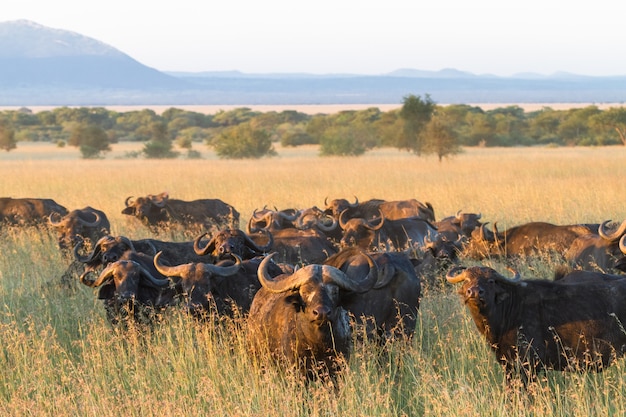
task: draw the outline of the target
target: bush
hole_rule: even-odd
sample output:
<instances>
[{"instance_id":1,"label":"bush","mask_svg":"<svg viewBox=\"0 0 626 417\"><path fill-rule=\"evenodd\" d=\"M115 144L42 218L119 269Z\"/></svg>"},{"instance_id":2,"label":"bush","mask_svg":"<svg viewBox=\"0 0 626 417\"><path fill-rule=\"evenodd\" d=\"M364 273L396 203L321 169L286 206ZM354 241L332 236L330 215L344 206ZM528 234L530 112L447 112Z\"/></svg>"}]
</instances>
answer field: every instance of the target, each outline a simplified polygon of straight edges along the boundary
<instances>
[{"instance_id":1,"label":"bush","mask_svg":"<svg viewBox=\"0 0 626 417\"><path fill-rule=\"evenodd\" d=\"M266 156L275 156L276 152L273 148L269 133L262 129L253 129L249 123L244 123L239 125L228 128L224 130L213 140L211 144L214 148L217 155L223 159L244 159L248 158L257 159Z\"/></svg>"}]
</instances>

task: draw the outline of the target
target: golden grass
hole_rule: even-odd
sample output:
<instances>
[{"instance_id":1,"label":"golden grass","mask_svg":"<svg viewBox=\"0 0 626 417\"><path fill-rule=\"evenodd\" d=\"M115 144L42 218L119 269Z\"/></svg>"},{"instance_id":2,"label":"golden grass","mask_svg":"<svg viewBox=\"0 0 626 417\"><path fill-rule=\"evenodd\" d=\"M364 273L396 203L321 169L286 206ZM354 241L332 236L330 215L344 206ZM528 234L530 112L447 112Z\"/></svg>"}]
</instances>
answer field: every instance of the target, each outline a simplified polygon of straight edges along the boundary
<instances>
[{"instance_id":1,"label":"golden grass","mask_svg":"<svg viewBox=\"0 0 626 417\"><path fill-rule=\"evenodd\" d=\"M442 284L442 290L427 292L422 299L415 340L409 345L395 344L385 354L370 344L358 344L337 393L318 382L306 387L273 368L264 369L245 353L245 334L229 321L216 325L201 325L173 310L162 323L146 333L120 333L110 330L93 289L78 285L67 289L57 280L67 265L55 246L54 236L32 229L0 232L0 367L3 379L0 388L0 415L104 416L171 416L210 414L234 416L411 416L418 415L473 416L515 416L624 415L626 409L625 361L600 374L546 374L532 396L504 389L502 372L451 287ZM147 229L121 214L125 198L168 190L173 199L219 198L236 206L245 221L255 209L268 205L280 208L322 206L326 197L403 199L412 198L433 203L438 218L463 210L483 213L483 220L507 226L537 219L561 224L623 219L626 147L470 149L444 162L383 148L357 158L318 158L316 147L278 149L279 157L259 160L220 160L199 144L203 160L156 160L118 159L138 144L117 144L104 160L84 161L75 148L59 149L50 144L18 144L17 150L0 154L0 196L52 198L70 209L91 205L108 213L114 232L135 238L149 236ZM532 265L525 269L548 276L555 265Z\"/></svg>"}]
</instances>

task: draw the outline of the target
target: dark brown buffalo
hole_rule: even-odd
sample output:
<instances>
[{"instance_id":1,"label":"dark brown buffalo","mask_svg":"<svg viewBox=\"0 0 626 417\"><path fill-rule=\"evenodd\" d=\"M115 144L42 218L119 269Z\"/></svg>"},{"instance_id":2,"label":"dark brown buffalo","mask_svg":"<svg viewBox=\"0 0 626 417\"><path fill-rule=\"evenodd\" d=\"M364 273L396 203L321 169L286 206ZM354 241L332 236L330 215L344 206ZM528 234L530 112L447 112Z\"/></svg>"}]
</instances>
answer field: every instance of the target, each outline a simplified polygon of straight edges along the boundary
<instances>
[{"instance_id":1,"label":"dark brown buffalo","mask_svg":"<svg viewBox=\"0 0 626 417\"><path fill-rule=\"evenodd\" d=\"M262 260L258 270L258 278L262 287L257 293L252 303L248 319L250 344L252 352L262 358L266 358L268 353L279 363L295 369L303 376L313 379L320 376L327 376L333 377L350 357L352 345L352 333L348 313L342 305L346 293L362 293L368 291L377 280L378 272L374 261L370 260L370 268L363 278L352 279L339 269L325 265L307 265L290 275L284 274L275 278L271 277L267 270L273 254Z\"/></svg>"},{"instance_id":2,"label":"dark brown buffalo","mask_svg":"<svg viewBox=\"0 0 626 417\"><path fill-rule=\"evenodd\" d=\"M169 198L169 194L165 192L157 195L150 195L133 200L129 196L125 201L126 207L122 210L122 214L135 217L156 232L164 229L168 230L174 226L181 226L188 230L196 232L214 227L238 227L239 221L239 214L234 207L218 199L202 199L191 201L186 201Z\"/></svg>"},{"instance_id":3,"label":"dark brown buffalo","mask_svg":"<svg viewBox=\"0 0 626 417\"><path fill-rule=\"evenodd\" d=\"M277 253L276 258L277 262L295 265L320 264L330 256L337 252L337 248L325 234L315 229L300 230L291 228L293 229L288 229L278 230L271 234L271 238L273 242L270 250ZM267 241L261 237L253 237L258 243Z\"/></svg>"},{"instance_id":4,"label":"dark brown buffalo","mask_svg":"<svg viewBox=\"0 0 626 417\"><path fill-rule=\"evenodd\" d=\"M324 233L329 236L334 232L339 230L339 235L340 232L337 219L336 219L315 206L309 208L298 210L294 224L296 228L301 230L312 229L316 229Z\"/></svg>"},{"instance_id":5,"label":"dark brown buffalo","mask_svg":"<svg viewBox=\"0 0 626 417\"><path fill-rule=\"evenodd\" d=\"M246 232L250 234L261 231L261 230L266 231L274 232L274 231L286 228L294 228L295 226L294 222L297 218L297 209L274 210L268 209L265 207L261 210L256 211L256 208L248 222Z\"/></svg>"},{"instance_id":6,"label":"dark brown buffalo","mask_svg":"<svg viewBox=\"0 0 626 417\"><path fill-rule=\"evenodd\" d=\"M56 212L49 215L49 223L57 232L58 243L61 250L65 251L70 250L81 240L89 239L92 243L97 242L100 238L110 233L110 223L106 215L103 211L87 206L86 208L73 210L64 216Z\"/></svg>"},{"instance_id":7,"label":"dark brown buffalo","mask_svg":"<svg viewBox=\"0 0 626 417\"><path fill-rule=\"evenodd\" d=\"M260 236L265 237L267 241L262 245L253 240L250 235L238 229L226 229L218 232L211 237L204 247L201 246L202 239L209 234L205 233L198 236L194 241L194 249L195 253L202 256L209 255L213 257L213 261L216 262L221 259L229 259L233 254L238 256L243 259L250 259L257 256L265 255L271 248L274 242L271 233L267 232L261 232Z\"/></svg>"},{"instance_id":8,"label":"dark brown buffalo","mask_svg":"<svg viewBox=\"0 0 626 417\"><path fill-rule=\"evenodd\" d=\"M199 318L203 318L208 314L213 312L219 315L226 315L232 317L237 317L248 313L253 299L261 286L257 276L259 266L263 258L259 257L242 261L237 255L233 255L236 261L223 260L215 264L198 262L169 266L160 263L160 252L154 259L155 266L161 274L170 278L181 286L189 313ZM269 274L274 277L282 274L282 271L276 264L272 263L268 266Z\"/></svg>"},{"instance_id":9,"label":"dark brown buffalo","mask_svg":"<svg viewBox=\"0 0 626 417\"><path fill-rule=\"evenodd\" d=\"M611 221L606 221L601 223L598 229L598 234L592 233L581 236L574 240L565 254L566 259L570 265L587 270L597 270L603 272L610 272L614 269L622 269L623 252L620 246L621 238L626 234L626 220L614 231L609 231L607 226Z\"/></svg>"},{"instance_id":10,"label":"dark brown buffalo","mask_svg":"<svg viewBox=\"0 0 626 417\"><path fill-rule=\"evenodd\" d=\"M466 213L459 211L453 216L449 216L444 218L432 224L437 228L439 234L444 236L449 241L457 241L461 239L465 240L470 238L474 230L478 229L482 224L480 220L482 216L480 213Z\"/></svg>"},{"instance_id":11,"label":"dark brown buffalo","mask_svg":"<svg viewBox=\"0 0 626 417\"><path fill-rule=\"evenodd\" d=\"M164 309L175 304L178 292L171 284L169 280L160 275L156 276L137 261L126 259L121 259L107 265L94 281L88 280L86 275L81 276L81 283L93 288L100 287L98 298L103 302L108 320L113 326L122 323L126 324L129 319L139 324L149 324L162 313Z\"/></svg>"},{"instance_id":12,"label":"dark brown buffalo","mask_svg":"<svg viewBox=\"0 0 626 417\"><path fill-rule=\"evenodd\" d=\"M623 301L626 296L626 279L591 279L587 277L564 277L557 281L533 279L522 280L517 273L514 279L508 279L491 268L483 267L455 267L448 272L447 279L451 284L462 283L459 293L470 313L477 328L484 336L500 362L505 367L507 379L510 383L517 375L525 385L535 379L538 371L549 369L564 371L601 371L623 355L626 349L626 332L622 329L626 319L626 306Z\"/></svg>"},{"instance_id":13,"label":"dark brown buffalo","mask_svg":"<svg viewBox=\"0 0 626 417\"><path fill-rule=\"evenodd\" d=\"M564 225L557 225L545 222L532 222L516 226L499 232L495 224L493 233L486 231L486 224L481 225L478 230L473 233L467 252L469 256L480 259L492 256L514 257L518 256L555 255L562 258L575 240L580 237L593 233L590 228L582 224Z\"/></svg>"},{"instance_id":14,"label":"dark brown buffalo","mask_svg":"<svg viewBox=\"0 0 626 417\"><path fill-rule=\"evenodd\" d=\"M434 209L430 203L425 204L415 199L392 201L387 201L380 199L373 199L360 203L355 197L355 202L351 203L344 199L336 199L329 202L325 199L325 212L339 220L339 216L345 211L348 218L363 218L368 220L376 217L382 213L386 219L393 220L415 217L421 218L431 222L435 221Z\"/></svg>"},{"instance_id":15,"label":"dark brown buffalo","mask_svg":"<svg viewBox=\"0 0 626 417\"><path fill-rule=\"evenodd\" d=\"M421 283L415 272L413 264L407 255L403 253L388 252L382 253L371 252L367 255L374 260L378 268L379 275L377 281L369 291L359 294L349 294L344 297L343 306L354 315L356 322L360 325L368 338L376 339L383 341L400 337L411 338L414 333L421 292ZM326 260L325 264L338 268L354 279L365 276L370 269L369 260L359 248L347 248Z\"/></svg>"},{"instance_id":16,"label":"dark brown buffalo","mask_svg":"<svg viewBox=\"0 0 626 417\"><path fill-rule=\"evenodd\" d=\"M353 218L345 220L346 210L339 216L339 223L343 233L340 243L340 247L358 247L366 251L383 249L387 251L400 251L414 247L424 247L427 238L434 240L437 234L437 229L428 221L417 217L394 220L389 220L379 213L379 217L371 220L363 218Z\"/></svg>"},{"instance_id":17,"label":"dark brown buffalo","mask_svg":"<svg viewBox=\"0 0 626 417\"><path fill-rule=\"evenodd\" d=\"M35 226L46 225L51 214L57 213L64 217L69 212L66 208L51 199L43 198L16 198L4 197L0 199L0 224L15 226Z\"/></svg>"}]
</instances>

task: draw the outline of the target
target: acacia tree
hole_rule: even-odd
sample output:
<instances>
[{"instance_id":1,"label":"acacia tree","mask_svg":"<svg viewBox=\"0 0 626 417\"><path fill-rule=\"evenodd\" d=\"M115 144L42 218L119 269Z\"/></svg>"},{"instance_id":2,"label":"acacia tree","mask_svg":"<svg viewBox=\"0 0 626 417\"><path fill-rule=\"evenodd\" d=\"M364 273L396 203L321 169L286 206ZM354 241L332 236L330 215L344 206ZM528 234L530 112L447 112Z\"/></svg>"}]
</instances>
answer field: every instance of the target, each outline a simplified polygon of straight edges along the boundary
<instances>
[{"instance_id":1,"label":"acacia tree","mask_svg":"<svg viewBox=\"0 0 626 417\"><path fill-rule=\"evenodd\" d=\"M403 105L400 111L400 116L404 121L403 135L398 139L397 148L413 152L419 156L422 152L423 144L422 131L430 119L435 109L436 105L427 93L423 98L411 94L403 98Z\"/></svg>"},{"instance_id":2,"label":"acacia tree","mask_svg":"<svg viewBox=\"0 0 626 417\"><path fill-rule=\"evenodd\" d=\"M440 163L444 157L461 153L461 148L458 141L457 134L448 116L443 112L436 112L431 118L425 127L422 134L424 142L424 152L429 153L435 153L438 157Z\"/></svg>"}]
</instances>

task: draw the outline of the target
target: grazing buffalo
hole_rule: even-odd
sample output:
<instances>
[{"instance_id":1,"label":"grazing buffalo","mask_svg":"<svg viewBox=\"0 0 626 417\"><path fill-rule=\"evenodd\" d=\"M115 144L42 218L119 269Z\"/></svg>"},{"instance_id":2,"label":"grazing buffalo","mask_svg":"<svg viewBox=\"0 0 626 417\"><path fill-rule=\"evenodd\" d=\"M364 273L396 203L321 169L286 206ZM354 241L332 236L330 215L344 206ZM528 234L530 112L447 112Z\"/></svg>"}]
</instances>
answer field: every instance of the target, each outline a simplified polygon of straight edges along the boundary
<instances>
[{"instance_id":1,"label":"grazing buffalo","mask_svg":"<svg viewBox=\"0 0 626 417\"><path fill-rule=\"evenodd\" d=\"M598 229L598 234L592 233L578 237L571 245L564 255L570 265L587 270L598 270L602 272L611 272L612 269L622 269L623 250L621 250L622 245L620 245L621 239L626 234L626 220L614 232L609 232L607 226L610 220L601 223Z\"/></svg>"},{"instance_id":2,"label":"grazing buffalo","mask_svg":"<svg viewBox=\"0 0 626 417\"><path fill-rule=\"evenodd\" d=\"M500 233L495 224L493 232L486 230L486 223L481 225L477 230L473 232L467 250L468 256L480 259L491 256L522 257L537 255L555 255L562 258L577 238L593 233L590 228L582 224L564 225L559 225L543 222L532 222L512 227Z\"/></svg>"},{"instance_id":3,"label":"grazing buffalo","mask_svg":"<svg viewBox=\"0 0 626 417\"><path fill-rule=\"evenodd\" d=\"M194 241L194 249L195 253L202 256L207 255L212 256L214 263L221 259L229 259L231 255L236 255L243 259L249 259L258 256L265 255L271 248L274 242L271 233L267 232L261 234L266 237L267 241L264 245L258 244L246 233L238 229L224 229L213 235L204 247L201 246L201 241L209 233L204 233L198 236Z\"/></svg>"},{"instance_id":4,"label":"grazing buffalo","mask_svg":"<svg viewBox=\"0 0 626 417\"><path fill-rule=\"evenodd\" d=\"M378 253L374 252L365 255L359 248L349 248L343 250L326 260L324 264L338 268L354 279L365 276L370 268L368 256L372 258L378 267L379 275L377 281L369 291L361 294L349 294L344 297L342 306L353 314L357 323L364 327L365 335L370 338L382 341L400 337L411 338L414 333L421 289L421 283L415 272L412 262L406 254L397 252Z\"/></svg>"},{"instance_id":5,"label":"grazing buffalo","mask_svg":"<svg viewBox=\"0 0 626 417\"><path fill-rule=\"evenodd\" d=\"M348 313L343 306L343 299L347 293L363 293L369 290L377 280L378 270L373 260L369 259L369 271L357 279L352 279L339 269L325 265L307 265L290 275L284 274L273 279L267 271L273 254L262 260L258 270L258 278L262 287L257 293L252 303L248 319L251 351L263 359L268 351L277 362L292 366L303 375L311 379L326 376L333 377L341 368L343 361L347 361L351 353L352 343L352 334Z\"/></svg>"},{"instance_id":6,"label":"grazing buffalo","mask_svg":"<svg viewBox=\"0 0 626 417\"><path fill-rule=\"evenodd\" d=\"M346 210L339 217L339 225L343 230L343 235L340 242L341 247L358 247L365 251L382 249L400 251L412 247L424 247L427 238L434 239L437 234L437 230L429 221L416 217L394 220L387 219L379 212L380 217L370 220L363 218L353 218L345 220Z\"/></svg>"},{"instance_id":7,"label":"grazing buffalo","mask_svg":"<svg viewBox=\"0 0 626 417\"><path fill-rule=\"evenodd\" d=\"M154 259L155 266L161 274L180 284L187 302L187 310L194 316L201 318L212 312L221 315L236 317L248 313L253 299L261 286L257 276L259 266L263 258L259 257L242 261L237 255L232 255L236 261L223 260L215 264L197 262L173 266L163 265L160 261L160 252ZM282 274L282 270L275 263L269 263L268 270L269 275L273 277Z\"/></svg>"},{"instance_id":8,"label":"grazing buffalo","mask_svg":"<svg viewBox=\"0 0 626 417\"><path fill-rule=\"evenodd\" d=\"M534 279L522 280L516 272L515 279L508 279L491 268L483 267L455 267L449 271L446 278L451 284L462 283L459 293L470 313L476 326L486 339L506 371L507 381L511 382L515 376L520 377L524 385L535 380L538 371L549 369L564 371L601 371L626 352L626 333L623 326L626 321L626 279L592 279L588 277L564 277L556 281Z\"/></svg>"},{"instance_id":9,"label":"grazing buffalo","mask_svg":"<svg viewBox=\"0 0 626 417\"><path fill-rule=\"evenodd\" d=\"M68 210L64 207L51 199L39 198L16 198L4 197L0 199L0 223L13 226L36 226L45 225L52 214L57 213L62 216L68 215Z\"/></svg>"},{"instance_id":10,"label":"grazing buffalo","mask_svg":"<svg viewBox=\"0 0 626 417\"><path fill-rule=\"evenodd\" d=\"M181 226L194 232L209 229L213 226L220 227L238 227L239 219L239 214L234 207L218 199L203 199L191 201L186 201L169 198L169 194L165 192L157 195L150 195L133 200L129 196L125 201L126 207L122 210L122 214L136 217L155 232L162 230L167 230L175 226Z\"/></svg>"},{"instance_id":11,"label":"grazing buffalo","mask_svg":"<svg viewBox=\"0 0 626 417\"><path fill-rule=\"evenodd\" d=\"M354 204L345 199L324 200L325 212L331 215L338 220L342 212L346 211L349 218L359 217L368 220L378 216L380 211L388 220L406 219L404 218L416 217L433 222L435 221L435 211L430 203L425 204L413 198L409 200L387 201L378 199L374 199L359 203L359 199L356 198Z\"/></svg>"},{"instance_id":12,"label":"grazing buffalo","mask_svg":"<svg viewBox=\"0 0 626 417\"><path fill-rule=\"evenodd\" d=\"M175 304L178 292L170 283L168 279L161 276L156 276L137 261L126 259L121 259L107 265L94 281L87 279L86 275L81 276L81 283L90 287L100 287L98 298L103 301L108 321L113 325L122 323L126 324L129 319L138 324L150 324L167 307Z\"/></svg>"},{"instance_id":13,"label":"grazing buffalo","mask_svg":"<svg viewBox=\"0 0 626 417\"><path fill-rule=\"evenodd\" d=\"M110 223L106 215L103 211L87 206L86 208L73 210L64 216L57 212L51 213L48 220L50 225L57 231L58 243L61 250L64 251L70 250L76 246L80 240L88 239L93 243L97 242L100 238L110 233Z\"/></svg>"}]
</instances>

